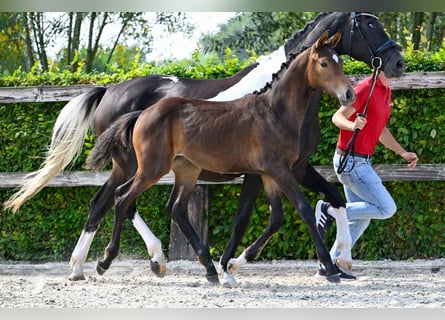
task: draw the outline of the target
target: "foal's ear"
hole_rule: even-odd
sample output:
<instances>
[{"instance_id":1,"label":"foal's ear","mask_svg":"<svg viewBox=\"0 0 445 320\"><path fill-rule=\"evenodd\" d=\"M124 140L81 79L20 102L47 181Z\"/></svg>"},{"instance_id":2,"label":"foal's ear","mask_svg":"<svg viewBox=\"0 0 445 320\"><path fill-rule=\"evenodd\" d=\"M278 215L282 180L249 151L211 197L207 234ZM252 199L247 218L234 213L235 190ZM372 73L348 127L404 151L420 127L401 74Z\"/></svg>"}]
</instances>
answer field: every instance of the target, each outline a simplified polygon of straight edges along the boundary
<instances>
[{"instance_id":1,"label":"foal's ear","mask_svg":"<svg viewBox=\"0 0 445 320\"><path fill-rule=\"evenodd\" d=\"M340 42L341 38L342 35L340 30L336 32L329 40L329 42L332 48L335 48L339 42Z\"/></svg>"},{"instance_id":2,"label":"foal's ear","mask_svg":"<svg viewBox=\"0 0 445 320\"><path fill-rule=\"evenodd\" d=\"M329 35L329 31L327 30L320 36L316 43L315 48L315 49L319 49L320 48L327 42Z\"/></svg>"}]
</instances>

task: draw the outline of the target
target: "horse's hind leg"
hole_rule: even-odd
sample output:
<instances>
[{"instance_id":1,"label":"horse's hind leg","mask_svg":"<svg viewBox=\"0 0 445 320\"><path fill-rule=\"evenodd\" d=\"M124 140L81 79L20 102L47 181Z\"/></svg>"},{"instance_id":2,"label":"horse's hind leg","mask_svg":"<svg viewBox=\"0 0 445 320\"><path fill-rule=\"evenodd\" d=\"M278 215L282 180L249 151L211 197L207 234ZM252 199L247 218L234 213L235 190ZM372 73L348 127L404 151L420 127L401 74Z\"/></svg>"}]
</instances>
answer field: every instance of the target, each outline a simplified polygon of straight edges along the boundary
<instances>
[{"instance_id":1,"label":"horse's hind leg","mask_svg":"<svg viewBox=\"0 0 445 320\"><path fill-rule=\"evenodd\" d=\"M237 258L231 259L228 264L228 272L224 273L223 285L231 287L238 286L234 278L233 273L246 263L254 260L261 252L264 247L268 242L272 235L278 231L284 221L284 216L282 206L282 194L281 190L275 182L270 178L264 175L262 178L267 198L271 212L270 217L269 224L262 234L254 243L244 250L244 252Z\"/></svg>"},{"instance_id":2,"label":"horse's hind leg","mask_svg":"<svg viewBox=\"0 0 445 320\"><path fill-rule=\"evenodd\" d=\"M208 246L203 243L194 229L189 220L187 210L188 202L201 170L183 158L176 158L173 165L173 169L175 173L175 184L167 208L171 214L172 219L176 223L187 238L198 257L199 262L205 267L207 280L212 283L219 283L218 275L210 254Z\"/></svg>"},{"instance_id":3,"label":"horse's hind leg","mask_svg":"<svg viewBox=\"0 0 445 320\"><path fill-rule=\"evenodd\" d=\"M133 225L142 237L146 245L148 253L151 258L150 263L151 270L159 277L163 277L165 274L166 268L165 270L166 261L163 253L161 241L156 237L142 219L137 211L133 211L132 217L129 217Z\"/></svg>"},{"instance_id":4,"label":"horse's hind leg","mask_svg":"<svg viewBox=\"0 0 445 320\"><path fill-rule=\"evenodd\" d=\"M85 280L83 269L83 266L86 260L92 242L99 225L107 213L114 203L114 194L116 187L123 182L122 176L118 170L113 170L106 182L96 194L91 202L89 215L87 221L79 238L75 248L72 253L70 261L70 265L72 272L68 279L74 281L81 280Z\"/></svg>"}]
</instances>

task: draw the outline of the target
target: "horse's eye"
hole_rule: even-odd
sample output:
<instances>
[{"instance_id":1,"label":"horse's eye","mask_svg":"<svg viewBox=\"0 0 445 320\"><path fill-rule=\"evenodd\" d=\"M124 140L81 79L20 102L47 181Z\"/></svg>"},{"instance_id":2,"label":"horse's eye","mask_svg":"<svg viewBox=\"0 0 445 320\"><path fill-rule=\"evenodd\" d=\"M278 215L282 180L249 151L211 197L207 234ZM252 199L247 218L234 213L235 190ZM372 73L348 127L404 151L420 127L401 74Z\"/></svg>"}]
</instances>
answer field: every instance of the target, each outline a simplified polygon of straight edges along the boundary
<instances>
[{"instance_id":1,"label":"horse's eye","mask_svg":"<svg viewBox=\"0 0 445 320\"><path fill-rule=\"evenodd\" d=\"M321 62L320 64L322 68L325 68L329 65L325 62Z\"/></svg>"},{"instance_id":2,"label":"horse's eye","mask_svg":"<svg viewBox=\"0 0 445 320\"><path fill-rule=\"evenodd\" d=\"M369 24L368 22L368 28L370 29L374 29L375 28L374 23L370 22Z\"/></svg>"}]
</instances>

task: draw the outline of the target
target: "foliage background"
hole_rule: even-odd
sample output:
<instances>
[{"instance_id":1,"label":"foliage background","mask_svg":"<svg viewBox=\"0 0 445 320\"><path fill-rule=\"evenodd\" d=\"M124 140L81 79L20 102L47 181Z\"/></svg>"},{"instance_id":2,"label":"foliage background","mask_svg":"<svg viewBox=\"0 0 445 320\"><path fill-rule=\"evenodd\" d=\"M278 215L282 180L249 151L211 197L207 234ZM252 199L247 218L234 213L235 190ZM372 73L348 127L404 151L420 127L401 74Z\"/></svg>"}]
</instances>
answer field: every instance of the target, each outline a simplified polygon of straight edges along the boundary
<instances>
[{"instance_id":1,"label":"foliage background","mask_svg":"<svg viewBox=\"0 0 445 320\"><path fill-rule=\"evenodd\" d=\"M45 188L27 203L15 214L0 210L0 260L68 260L87 218L90 201L99 188L95 187ZM398 211L394 217L388 220L374 220L352 251L355 259L385 259L436 258L445 256L445 200L443 194L444 182L390 182L385 184L398 205ZM49 142L54 122L64 103L0 104L0 135L3 142L0 151L0 172L20 172L37 170L42 162L46 146ZM416 151L422 163L444 163L445 117L443 110L445 103L445 89L428 90L405 90L393 92L393 108L390 127L394 135L406 149ZM84 83L106 84L124 81L138 76L156 73L199 78L216 78L229 76L256 59L255 55L244 61L240 61L227 50L225 59L221 61L204 60L196 55L190 60L176 61L159 66L147 64L139 66L136 55L133 70L121 70L116 68L112 74L85 74L81 72L41 72L37 66L29 72L18 72L0 79L0 86L65 85ZM291 205L285 199L284 204L286 222L261 253L259 259L311 259L316 257L314 247L306 227ZM218 260L229 238L240 190L238 185L210 185L210 203L209 228L211 251L214 259ZM155 186L145 192L138 201L138 208L142 216L154 233L161 239L167 257L169 241L170 220L164 209L171 186ZM330 165L338 131L329 120L339 103L325 95L320 110L320 119L323 139L312 159L313 165ZM436 52L416 51L408 48L404 53L408 68L406 72L425 71L445 71L445 51L443 47ZM239 250L243 249L257 238L268 223L269 213L264 194L258 200L252 216L250 225ZM121 254L141 258L147 258L145 246L141 238L128 221L123 228ZM99 229L91 248L89 259L97 259L102 253L111 236L112 217L110 213ZM373 163L403 163L403 159L379 146ZM349 74L371 73L368 67L361 63L345 59L345 71ZM92 131L87 138L82 156L73 164L71 170L81 170L86 156L95 142ZM4 202L15 191L11 189L0 189L0 201ZM304 190L313 207L320 196ZM327 238L329 243L333 241L335 228L331 228ZM342 192L340 183L334 185Z\"/></svg>"}]
</instances>

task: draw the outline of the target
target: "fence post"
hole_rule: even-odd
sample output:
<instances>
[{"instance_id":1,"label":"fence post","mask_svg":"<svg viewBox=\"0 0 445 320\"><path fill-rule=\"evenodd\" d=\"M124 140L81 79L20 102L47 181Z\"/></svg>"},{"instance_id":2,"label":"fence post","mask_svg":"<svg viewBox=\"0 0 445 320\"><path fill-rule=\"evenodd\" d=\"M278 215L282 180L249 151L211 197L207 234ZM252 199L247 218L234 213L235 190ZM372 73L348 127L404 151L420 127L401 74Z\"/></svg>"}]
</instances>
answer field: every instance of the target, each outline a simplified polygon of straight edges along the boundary
<instances>
[{"instance_id":1,"label":"fence post","mask_svg":"<svg viewBox=\"0 0 445 320\"><path fill-rule=\"evenodd\" d=\"M190 222L204 244L208 244L208 222L207 218L209 213L209 196L208 185L196 185L189 201L188 206L188 214ZM197 260L197 256L194 250L189 243L187 239L179 228L179 226L171 219L170 241L169 260Z\"/></svg>"}]
</instances>

